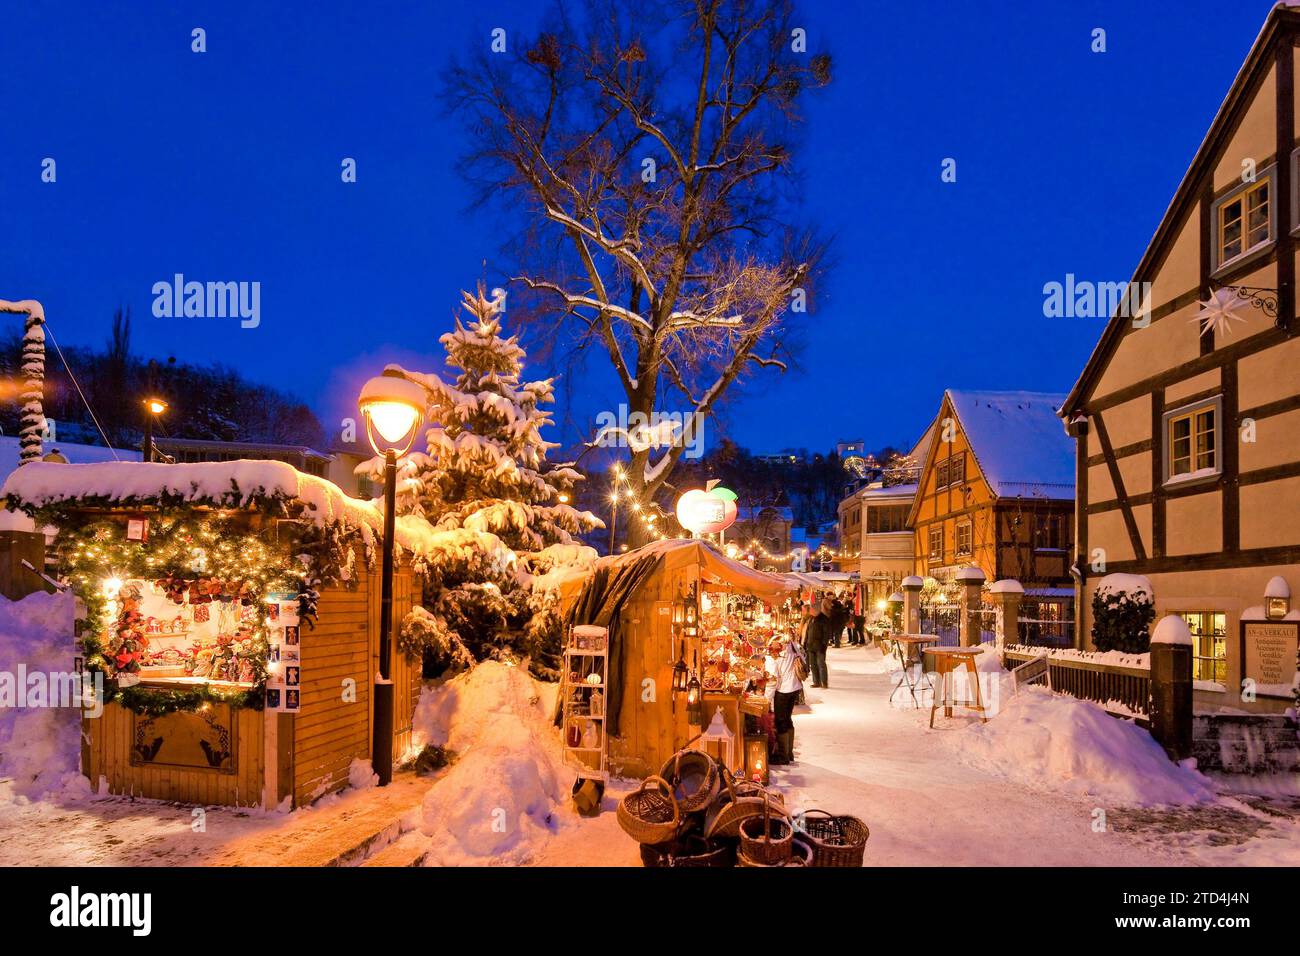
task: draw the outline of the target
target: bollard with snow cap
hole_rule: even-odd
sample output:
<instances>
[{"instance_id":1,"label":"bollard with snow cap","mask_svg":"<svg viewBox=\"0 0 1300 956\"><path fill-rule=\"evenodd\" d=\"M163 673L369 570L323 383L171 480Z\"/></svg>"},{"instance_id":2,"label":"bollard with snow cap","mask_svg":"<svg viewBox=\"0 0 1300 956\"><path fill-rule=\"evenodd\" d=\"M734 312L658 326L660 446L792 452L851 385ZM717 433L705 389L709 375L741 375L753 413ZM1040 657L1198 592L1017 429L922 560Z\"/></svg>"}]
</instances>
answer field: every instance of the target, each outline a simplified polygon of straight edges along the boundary
<instances>
[{"instance_id":1,"label":"bollard with snow cap","mask_svg":"<svg viewBox=\"0 0 1300 956\"><path fill-rule=\"evenodd\" d=\"M1178 761L1191 757L1193 714L1192 651L1193 640L1186 622L1178 615L1166 615L1157 623L1150 641L1151 680L1150 722L1152 736L1162 745L1171 759Z\"/></svg>"}]
</instances>

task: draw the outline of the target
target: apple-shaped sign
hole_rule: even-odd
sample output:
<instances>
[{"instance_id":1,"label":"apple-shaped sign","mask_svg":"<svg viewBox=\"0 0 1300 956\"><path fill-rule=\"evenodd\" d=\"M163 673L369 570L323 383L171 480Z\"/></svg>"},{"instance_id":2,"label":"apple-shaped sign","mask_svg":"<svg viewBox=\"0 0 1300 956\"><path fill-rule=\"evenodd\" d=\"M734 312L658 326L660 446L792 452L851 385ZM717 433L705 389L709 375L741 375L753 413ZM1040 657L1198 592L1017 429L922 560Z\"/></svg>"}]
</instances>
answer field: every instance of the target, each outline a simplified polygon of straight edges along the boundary
<instances>
[{"instance_id":1,"label":"apple-shaped sign","mask_svg":"<svg viewBox=\"0 0 1300 956\"><path fill-rule=\"evenodd\" d=\"M708 534L723 531L735 522L738 512L735 493L726 488L716 487L709 491L697 489L685 492L677 501L675 510L677 518L682 527L696 534Z\"/></svg>"}]
</instances>

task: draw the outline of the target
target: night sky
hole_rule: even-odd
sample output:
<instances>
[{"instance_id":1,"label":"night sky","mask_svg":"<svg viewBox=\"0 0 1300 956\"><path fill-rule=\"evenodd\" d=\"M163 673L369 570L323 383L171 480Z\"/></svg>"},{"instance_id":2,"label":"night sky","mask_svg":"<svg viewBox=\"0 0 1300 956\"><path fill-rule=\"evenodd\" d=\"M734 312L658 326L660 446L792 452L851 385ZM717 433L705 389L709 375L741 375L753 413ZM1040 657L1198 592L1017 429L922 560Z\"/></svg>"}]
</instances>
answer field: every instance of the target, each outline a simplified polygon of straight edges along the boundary
<instances>
[{"instance_id":1,"label":"night sky","mask_svg":"<svg viewBox=\"0 0 1300 956\"><path fill-rule=\"evenodd\" d=\"M491 28L503 25L511 38L531 30L536 2L255 4L11 3L0 22L0 298L39 298L60 343L102 343L117 305L132 307L136 352L191 361L221 360L306 398L330 427L351 413L359 382L391 360L434 368L459 291L486 273L495 282L501 242L521 226L510 210L471 210L470 191L453 169L467 142L437 101L438 79L453 51L488 42ZM835 237L834 269L812 313L801 373L762 376L726 405L722 426L739 442L761 452L788 446L826 449L842 438L864 438L870 446L911 441L935 413L943 387L1068 391L1100 333L1102 319L1044 319L1042 285L1070 274L1094 281L1128 280L1272 3L1218 2L864 4L804 2L811 48L827 47L835 59L833 85L810 100L798 161L806 215ZM262 282L261 326L243 330L236 319L154 318L152 285L179 272L192 279ZM558 382L570 428L623 399L611 376L597 367ZM342 157L358 159L358 183L340 182ZM190 30L206 28L208 53L190 52ZM1107 30L1107 53L1091 53L1091 30ZM941 162L957 160L957 183L940 182ZM57 161L57 183L40 181L45 156Z\"/></svg>"}]
</instances>

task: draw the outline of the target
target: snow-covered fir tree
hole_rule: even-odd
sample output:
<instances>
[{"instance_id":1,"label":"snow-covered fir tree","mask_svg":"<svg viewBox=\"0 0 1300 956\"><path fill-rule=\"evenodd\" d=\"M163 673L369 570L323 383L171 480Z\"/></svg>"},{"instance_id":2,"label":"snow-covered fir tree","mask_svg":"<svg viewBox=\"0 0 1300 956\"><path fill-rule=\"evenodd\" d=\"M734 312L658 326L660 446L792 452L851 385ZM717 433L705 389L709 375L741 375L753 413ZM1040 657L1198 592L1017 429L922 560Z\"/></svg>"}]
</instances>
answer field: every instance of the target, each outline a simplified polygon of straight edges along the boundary
<instances>
[{"instance_id":1,"label":"snow-covered fir tree","mask_svg":"<svg viewBox=\"0 0 1300 956\"><path fill-rule=\"evenodd\" d=\"M530 657L536 671L549 671L559 634L553 607L532 585L533 578L567 564L594 559L594 552L577 542L576 535L603 525L595 515L575 509L565 500L582 476L570 467L547 467L547 453L557 445L542 438L542 429L553 422L545 406L554 401L553 380L521 381L526 355L516 336L505 337L502 326L506 292L497 288L488 299L481 284L474 293L463 293L464 320L456 318L455 330L440 337L454 382L438 374L388 367L423 388L428 398L424 451L414 451L400 463L398 513L421 515L440 531L462 530L493 535L514 552L518 561L507 573L483 563L450 559L428 570L424 615L408 618L403 633L408 647L424 646L433 666L512 653ZM367 466L377 474L379 458Z\"/></svg>"}]
</instances>

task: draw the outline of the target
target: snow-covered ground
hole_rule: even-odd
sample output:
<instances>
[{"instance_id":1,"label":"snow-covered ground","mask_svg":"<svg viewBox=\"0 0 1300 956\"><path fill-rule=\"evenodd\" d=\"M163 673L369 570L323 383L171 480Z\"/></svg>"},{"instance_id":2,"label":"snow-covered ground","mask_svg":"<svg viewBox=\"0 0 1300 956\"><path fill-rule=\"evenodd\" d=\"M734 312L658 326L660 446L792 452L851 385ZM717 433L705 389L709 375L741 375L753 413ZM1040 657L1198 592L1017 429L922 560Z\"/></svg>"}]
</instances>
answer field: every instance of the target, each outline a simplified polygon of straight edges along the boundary
<instances>
[{"instance_id":1,"label":"snow-covered ground","mask_svg":"<svg viewBox=\"0 0 1300 956\"><path fill-rule=\"evenodd\" d=\"M830 652L831 688L808 691L811 707L795 715L798 763L773 774L791 806L858 815L870 825L867 865L1267 865L1300 863L1300 788L1293 779L1211 781L1189 768L1171 765L1145 732L1090 705L1031 689L1014 696L998 673L989 676L999 686L998 715L985 724L959 710L928 728L929 712L888 703L892 680L878 651L844 647ZM356 774L360 786L291 814L207 808L203 828L196 828L193 807L97 795L76 773L76 721L71 712L0 710L0 865L185 865L261 863L326 860L391 822L393 833L373 845L372 856L437 865L639 865L637 846L619 829L613 809L633 782L613 780L598 818L580 818L572 806L557 735L550 722L556 687L537 683L523 669L492 662L424 692L415 720L423 739L455 750L455 761L429 779L404 775L382 791L369 786L368 772ZM65 667L66 648L51 647L48 636L65 631L66 600L36 595L20 603L0 601L0 667Z\"/></svg>"}]
</instances>

